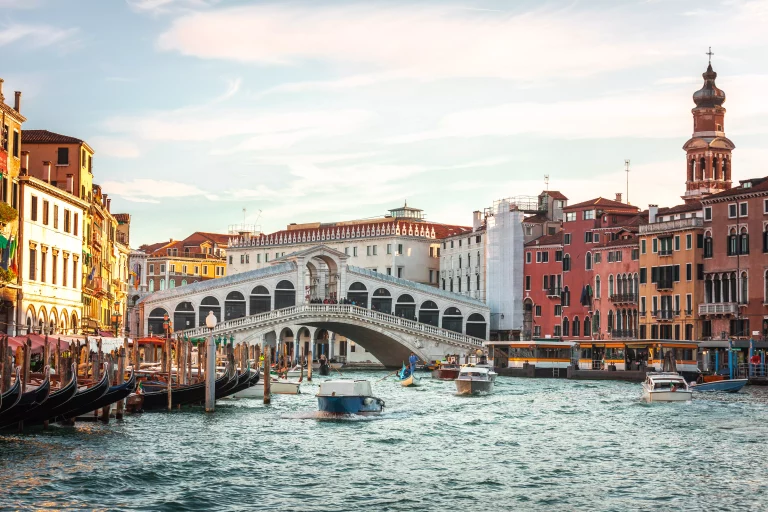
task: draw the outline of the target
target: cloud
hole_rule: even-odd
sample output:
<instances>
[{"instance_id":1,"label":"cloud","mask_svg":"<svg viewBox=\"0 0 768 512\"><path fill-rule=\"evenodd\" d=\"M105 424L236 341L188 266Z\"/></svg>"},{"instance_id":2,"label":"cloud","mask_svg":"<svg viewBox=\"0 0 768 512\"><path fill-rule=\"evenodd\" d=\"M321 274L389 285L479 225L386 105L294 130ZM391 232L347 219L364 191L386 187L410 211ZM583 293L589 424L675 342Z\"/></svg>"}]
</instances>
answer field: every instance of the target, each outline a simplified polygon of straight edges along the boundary
<instances>
[{"instance_id":1,"label":"cloud","mask_svg":"<svg viewBox=\"0 0 768 512\"><path fill-rule=\"evenodd\" d=\"M357 64L367 68L372 72L393 72L395 76L406 76L429 79L454 76L497 77L528 81L541 78L565 76L581 76L657 62L671 57L669 48L633 31L622 31L621 24L606 23L606 16L596 12L579 12L568 9L543 9L522 14L434 6L414 7L377 4L354 6L326 6L286 4L272 4L195 12L180 16L158 40L159 48L201 58L284 66L323 62L339 65ZM348 79L346 84L371 80L362 75Z\"/></svg>"},{"instance_id":2,"label":"cloud","mask_svg":"<svg viewBox=\"0 0 768 512\"><path fill-rule=\"evenodd\" d=\"M0 26L0 47L21 41L26 41L32 47L44 47L63 42L70 39L78 32L78 28L61 29L45 25L35 25L14 24L10 25Z\"/></svg>"},{"instance_id":3,"label":"cloud","mask_svg":"<svg viewBox=\"0 0 768 512\"><path fill-rule=\"evenodd\" d=\"M137 144L129 140L111 137L101 136L95 136L88 139L89 143L99 155L109 156L119 158L136 158L140 156L141 152Z\"/></svg>"},{"instance_id":4,"label":"cloud","mask_svg":"<svg viewBox=\"0 0 768 512\"><path fill-rule=\"evenodd\" d=\"M5 9L31 9L39 7L41 4L41 0L0 0L0 8Z\"/></svg>"},{"instance_id":5,"label":"cloud","mask_svg":"<svg viewBox=\"0 0 768 512\"><path fill-rule=\"evenodd\" d=\"M204 191L192 185L173 181L149 179L135 179L130 181L107 181L102 184L104 192L124 199L131 202L158 203L162 200L196 197L204 197L213 201L218 200L218 196Z\"/></svg>"},{"instance_id":6,"label":"cloud","mask_svg":"<svg viewBox=\"0 0 768 512\"><path fill-rule=\"evenodd\" d=\"M134 11L145 14L164 14L173 12L179 10L183 11L193 9L198 9L213 6L222 0L126 0L127 5Z\"/></svg>"}]
</instances>

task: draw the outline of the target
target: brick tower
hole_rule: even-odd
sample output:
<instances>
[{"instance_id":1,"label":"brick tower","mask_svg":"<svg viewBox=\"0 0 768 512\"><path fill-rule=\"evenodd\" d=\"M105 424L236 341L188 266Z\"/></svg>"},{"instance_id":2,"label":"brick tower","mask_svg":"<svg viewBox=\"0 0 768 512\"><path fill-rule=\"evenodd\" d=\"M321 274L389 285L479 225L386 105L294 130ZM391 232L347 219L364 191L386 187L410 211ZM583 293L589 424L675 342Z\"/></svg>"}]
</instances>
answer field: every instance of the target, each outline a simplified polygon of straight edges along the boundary
<instances>
[{"instance_id":1,"label":"brick tower","mask_svg":"<svg viewBox=\"0 0 768 512\"><path fill-rule=\"evenodd\" d=\"M692 110L694 125L692 137L682 146L686 153L687 174L685 195L681 197L687 202L697 201L708 195L731 188L731 152L736 146L725 136L724 123L726 109L722 106L725 101L725 93L715 85L717 74L711 67L711 51L709 51L710 60L707 70L703 74L704 86L693 94L693 100L696 105Z\"/></svg>"}]
</instances>

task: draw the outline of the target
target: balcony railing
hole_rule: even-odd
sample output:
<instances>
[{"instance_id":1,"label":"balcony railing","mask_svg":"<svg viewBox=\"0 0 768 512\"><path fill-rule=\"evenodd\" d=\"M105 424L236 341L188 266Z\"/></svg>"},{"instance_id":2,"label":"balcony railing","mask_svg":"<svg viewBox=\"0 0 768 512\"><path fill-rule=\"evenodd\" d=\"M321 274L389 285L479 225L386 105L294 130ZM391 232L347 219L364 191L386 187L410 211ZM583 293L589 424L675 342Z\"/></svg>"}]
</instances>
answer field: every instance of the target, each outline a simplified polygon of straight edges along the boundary
<instances>
[{"instance_id":1,"label":"balcony railing","mask_svg":"<svg viewBox=\"0 0 768 512\"><path fill-rule=\"evenodd\" d=\"M611 329L611 335L612 339L637 339L637 330L633 329Z\"/></svg>"},{"instance_id":2,"label":"balcony railing","mask_svg":"<svg viewBox=\"0 0 768 512\"><path fill-rule=\"evenodd\" d=\"M667 256L672 256L673 251L670 249L666 250L659 250L658 252L658 256L662 257Z\"/></svg>"},{"instance_id":3,"label":"balcony railing","mask_svg":"<svg viewBox=\"0 0 768 512\"><path fill-rule=\"evenodd\" d=\"M546 289L546 293L548 297L560 297L563 290L559 287L550 287Z\"/></svg>"},{"instance_id":4,"label":"balcony railing","mask_svg":"<svg viewBox=\"0 0 768 512\"><path fill-rule=\"evenodd\" d=\"M614 294L610 295L609 300L615 303L637 303L638 299L638 294L627 293L629 294Z\"/></svg>"},{"instance_id":5,"label":"balcony railing","mask_svg":"<svg viewBox=\"0 0 768 512\"><path fill-rule=\"evenodd\" d=\"M727 302L725 303L709 303L699 304L699 315L733 315L738 313L738 304L735 302Z\"/></svg>"},{"instance_id":6,"label":"balcony railing","mask_svg":"<svg viewBox=\"0 0 768 512\"><path fill-rule=\"evenodd\" d=\"M669 279L671 280L661 280L656 282L656 286L657 290L671 290L673 287L673 280Z\"/></svg>"},{"instance_id":7,"label":"balcony railing","mask_svg":"<svg viewBox=\"0 0 768 512\"><path fill-rule=\"evenodd\" d=\"M686 229L701 227L703 226L703 219L697 217L693 218L681 219L670 221L652 223L640 226L640 234L649 234L663 232Z\"/></svg>"},{"instance_id":8,"label":"balcony railing","mask_svg":"<svg viewBox=\"0 0 768 512\"><path fill-rule=\"evenodd\" d=\"M652 312L652 316L658 320L662 320L671 321L674 316L674 312L671 310L657 310Z\"/></svg>"}]
</instances>

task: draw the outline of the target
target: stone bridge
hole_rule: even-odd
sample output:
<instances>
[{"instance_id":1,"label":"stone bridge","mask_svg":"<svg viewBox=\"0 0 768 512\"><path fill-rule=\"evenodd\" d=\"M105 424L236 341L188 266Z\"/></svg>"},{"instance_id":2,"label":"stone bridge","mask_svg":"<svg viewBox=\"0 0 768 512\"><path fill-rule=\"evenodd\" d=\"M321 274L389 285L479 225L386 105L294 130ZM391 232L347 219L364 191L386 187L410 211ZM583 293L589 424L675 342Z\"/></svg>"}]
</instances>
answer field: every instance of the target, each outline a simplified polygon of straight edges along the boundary
<instances>
[{"instance_id":1,"label":"stone bridge","mask_svg":"<svg viewBox=\"0 0 768 512\"><path fill-rule=\"evenodd\" d=\"M347 265L345 254L321 245L277 259L264 268L157 292L137 301L141 322L139 335L164 334L164 315L169 314L174 331L197 336L208 333L204 318L212 311L219 321L213 335L234 336L236 344L242 342L280 347L294 356L310 351L318 355L318 344L326 344L330 334L337 333L360 345L387 366L398 366L412 350L423 359L437 359L446 354L464 353L479 349L488 336L489 308L482 302L430 286ZM344 298L353 304L317 304L311 299Z\"/></svg>"}]
</instances>

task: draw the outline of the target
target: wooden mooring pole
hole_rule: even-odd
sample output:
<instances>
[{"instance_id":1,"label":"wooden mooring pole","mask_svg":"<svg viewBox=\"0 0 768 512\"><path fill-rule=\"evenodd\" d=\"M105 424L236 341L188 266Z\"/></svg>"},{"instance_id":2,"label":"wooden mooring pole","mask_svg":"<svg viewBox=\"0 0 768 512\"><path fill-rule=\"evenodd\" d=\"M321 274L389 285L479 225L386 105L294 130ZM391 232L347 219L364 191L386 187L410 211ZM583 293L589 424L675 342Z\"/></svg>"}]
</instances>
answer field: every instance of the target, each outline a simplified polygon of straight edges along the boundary
<instances>
[{"instance_id":1,"label":"wooden mooring pole","mask_svg":"<svg viewBox=\"0 0 768 512\"><path fill-rule=\"evenodd\" d=\"M267 346L264 350L264 373L265 371L264 380L264 390L263 403L267 405L271 403L271 376L270 372L271 362L271 347Z\"/></svg>"}]
</instances>

